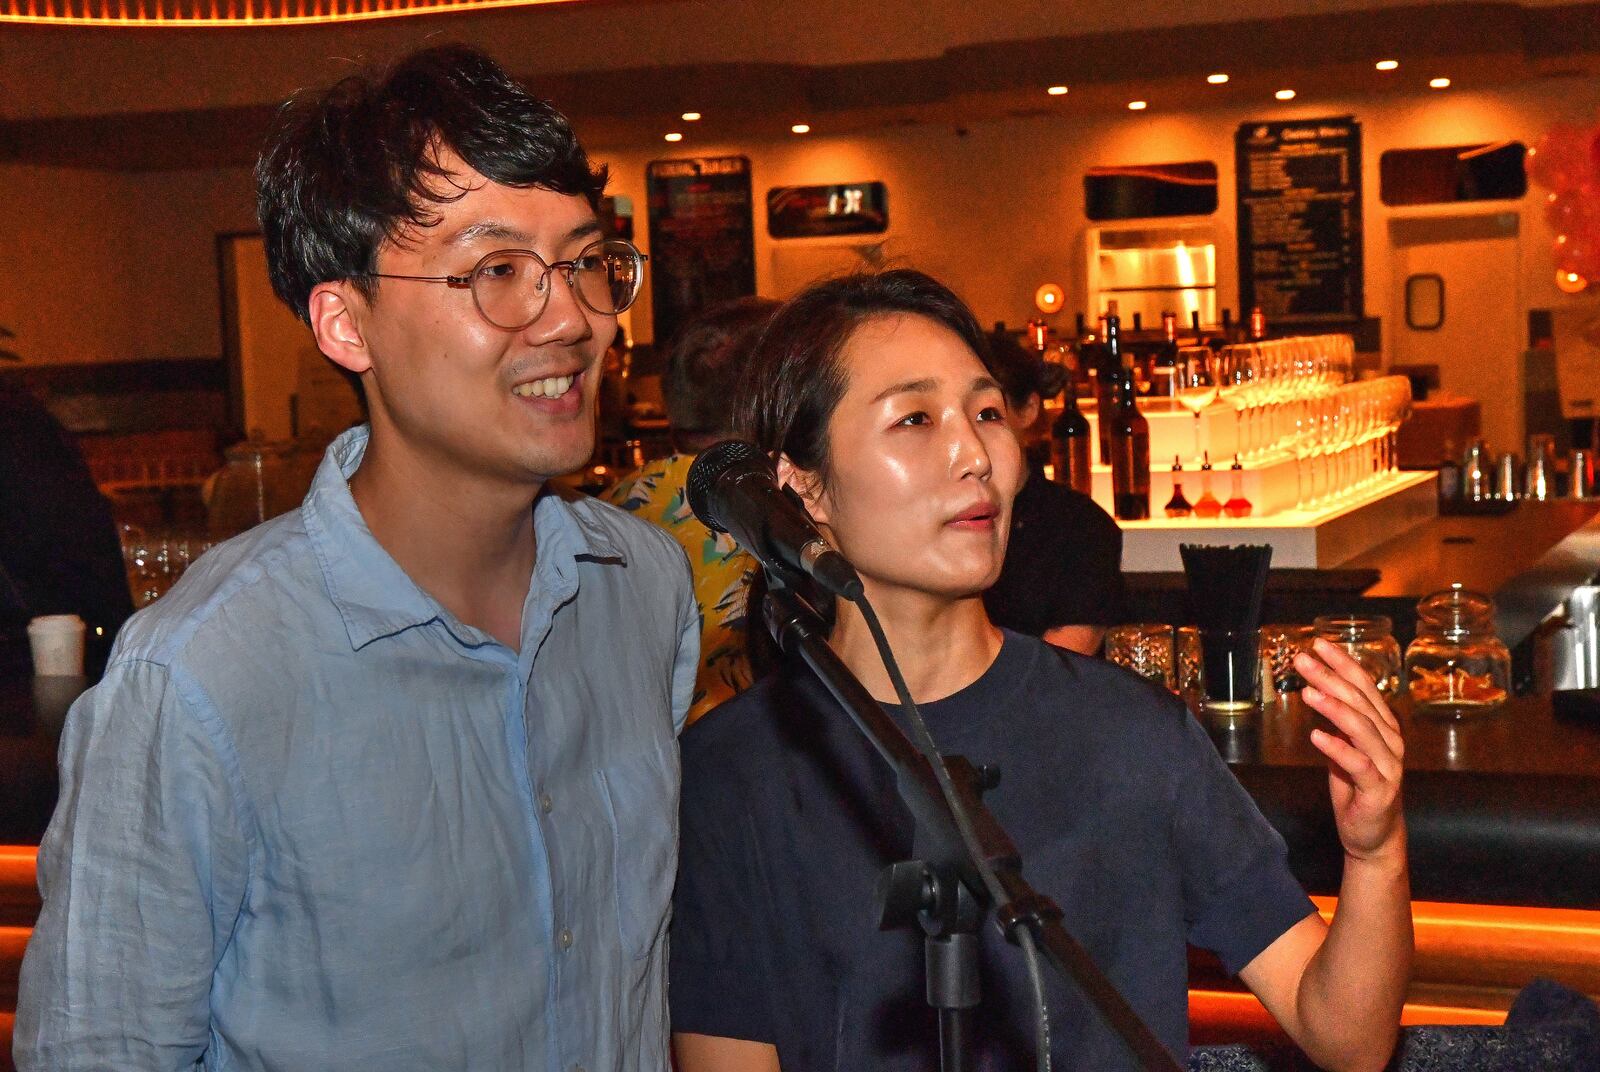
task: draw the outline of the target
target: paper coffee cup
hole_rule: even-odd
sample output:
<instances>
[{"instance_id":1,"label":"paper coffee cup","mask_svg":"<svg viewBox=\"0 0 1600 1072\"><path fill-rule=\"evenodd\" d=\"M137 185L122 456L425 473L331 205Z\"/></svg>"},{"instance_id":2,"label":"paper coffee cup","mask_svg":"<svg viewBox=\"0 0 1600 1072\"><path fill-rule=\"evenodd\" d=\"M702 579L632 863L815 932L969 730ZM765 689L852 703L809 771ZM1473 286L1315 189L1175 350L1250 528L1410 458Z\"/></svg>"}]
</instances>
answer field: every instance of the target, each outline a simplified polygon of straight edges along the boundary
<instances>
[{"instance_id":1,"label":"paper coffee cup","mask_svg":"<svg viewBox=\"0 0 1600 1072\"><path fill-rule=\"evenodd\" d=\"M35 674L39 676L83 676L86 625L77 614L39 616L32 619L27 627L32 654Z\"/></svg>"}]
</instances>

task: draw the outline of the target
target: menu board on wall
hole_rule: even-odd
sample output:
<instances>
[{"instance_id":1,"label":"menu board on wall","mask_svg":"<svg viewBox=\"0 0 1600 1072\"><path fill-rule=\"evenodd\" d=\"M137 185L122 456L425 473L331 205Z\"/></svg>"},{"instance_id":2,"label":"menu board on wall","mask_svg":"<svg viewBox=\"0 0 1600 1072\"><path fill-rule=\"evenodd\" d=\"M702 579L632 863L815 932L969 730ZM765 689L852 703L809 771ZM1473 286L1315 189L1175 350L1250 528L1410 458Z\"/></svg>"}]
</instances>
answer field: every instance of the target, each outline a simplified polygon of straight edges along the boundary
<instances>
[{"instance_id":1,"label":"menu board on wall","mask_svg":"<svg viewBox=\"0 0 1600 1072\"><path fill-rule=\"evenodd\" d=\"M1269 320L1350 321L1363 316L1362 228L1360 126L1352 117L1241 124L1236 136L1237 196L1241 314L1259 305Z\"/></svg>"},{"instance_id":2,"label":"menu board on wall","mask_svg":"<svg viewBox=\"0 0 1600 1072\"><path fill-rule=\"evenodd\" d=\"M652 161L647 168L650 267L654 336L659 344L670 340L684 321L711 304L756 293L751 176L749 159L740 156Z\"/></svg>"},{"instance_id":3,"label":"menu board on wall","mask_svg":"<svg viewBox=\"0 0 1600 1072\"><path fill-rule=\"evenodd\" d=\"M772 238L816 237L884 233L888 227L887 189L882 181L844 184L777 187L767 192L767 228Z\"/></svg>"}]
</instances>

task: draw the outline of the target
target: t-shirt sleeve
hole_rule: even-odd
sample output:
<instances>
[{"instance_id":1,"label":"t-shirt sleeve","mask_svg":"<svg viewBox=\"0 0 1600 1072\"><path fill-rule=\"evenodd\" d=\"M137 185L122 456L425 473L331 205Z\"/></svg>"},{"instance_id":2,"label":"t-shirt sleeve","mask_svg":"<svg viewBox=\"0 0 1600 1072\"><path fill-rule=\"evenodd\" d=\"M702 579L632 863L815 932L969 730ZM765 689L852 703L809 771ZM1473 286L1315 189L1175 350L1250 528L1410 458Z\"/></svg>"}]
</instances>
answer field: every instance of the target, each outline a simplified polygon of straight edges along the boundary
<instances>
[{"instance_id":1,"label":"t-shirt sleeve","mask_svg":"<svg viewBox=\"0 0 1600 1072\"><path fill-rule=\"evenodd\" d=\"M776 1043L771 1013L772 984L770 974L761 966L760 951L771 943L760 923L761 881L747 837L746 809L740 806L740 792L726 775L720 777L715 764L704 759L695 738L711 727L696 726L685 740L680 819L679 875L676 887L670 949L669 998L673 1032Z\"/></svg>"},{"instance_id":2,"label":"t-shirt sleeve","mask_svg":"<svg viewBox=\"0 0 1600 1072\"><path fill-rule=\"evenodd\" d=\"M1239 971L1291 927L1316 909L1286 864L1287 846L1228 768L1194 717L1187 717L1184 726L1185 773L1177 787L1173 823L1174 848L1181 862L1188 939L1191 944L1214 951L1230 975Z\"/></svg>"}]
</instances>

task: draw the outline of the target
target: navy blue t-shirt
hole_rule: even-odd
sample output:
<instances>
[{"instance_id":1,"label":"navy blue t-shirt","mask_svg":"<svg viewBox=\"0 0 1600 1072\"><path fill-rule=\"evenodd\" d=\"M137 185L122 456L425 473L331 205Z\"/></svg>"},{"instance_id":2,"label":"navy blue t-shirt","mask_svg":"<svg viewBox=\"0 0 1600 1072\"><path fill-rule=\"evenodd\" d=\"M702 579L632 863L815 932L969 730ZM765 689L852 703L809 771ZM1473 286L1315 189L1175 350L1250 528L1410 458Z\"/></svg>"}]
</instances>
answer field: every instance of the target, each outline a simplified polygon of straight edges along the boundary
<instances>
[{"instance_id":1,"label":"navy blue t-shirt","mask_svg":"<svg viewBox=\"0 0 1600 1072\"><path fill-rule=\"evenodd\" d=\"M784 1072L937 1069L936 1019L924 1004L921 932L875 930L873 885L882 867L910 856L910 822L883 763L809 670L794 667L773 675L699 720L682 737L683 776L680 862L671 945L670 1000L674 1031L774 1043ZM1315 908L1286 867L1284 843L1226 767L1202 728L1176 698L1122 669L1007 631L998 658L977 682L921 709L942 751L1001 768L1001 782L985 799L1022 854L1025 876L1063 908L1065 924L1175 1056L1187 1050L1187 942L1213 950L1234 973ZM1021 954L985 923L976 1069L1031 1068L1034 1030ZM1135 1067L1121 1042L1072 984L1047 971L1055 1067L1098 1072Z\"/></svg>"}]
</instances>

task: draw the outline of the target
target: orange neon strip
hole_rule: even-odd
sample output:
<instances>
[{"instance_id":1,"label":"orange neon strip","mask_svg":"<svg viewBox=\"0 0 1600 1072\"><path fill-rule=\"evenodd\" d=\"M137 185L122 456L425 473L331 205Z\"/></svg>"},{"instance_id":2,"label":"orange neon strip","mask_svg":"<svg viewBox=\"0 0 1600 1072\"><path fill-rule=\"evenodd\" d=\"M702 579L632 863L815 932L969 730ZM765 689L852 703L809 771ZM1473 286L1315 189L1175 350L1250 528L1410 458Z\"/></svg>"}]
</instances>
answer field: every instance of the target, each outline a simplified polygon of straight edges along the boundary
<instances>
[{"instance_id":1,"label":"orange neon strip","mask_svg":"<svg viewBox=\"0 0 1600 1072\"><path fill-rule=\"evenodd\" d=\"M1214 1027L1223 1025L1280 1030L1271 1015L1252 993L1193 989L1189 993L1190 1022ZM1407 1003L1402 1014L1402 1025L1483 1025L1496 1026L1504 1024L1506 1011Z\"/></svg>"},{"instance_id":2,"label":"orange neon strip","mask_svg":"<svg viewBox=\"0 0 1600 1072\"><path fill-rule=\"evenodd\" d=\"M146 13L146 5L140 2L132 15L125 0L82 0L81 7L72 0L0 0L0 23L131 28L175 27L190 28L224 28L335 23L404 17L430 13L472 11L536 5L577 3L583 0L311 0L309 5L295 3L293 15L286 0L226 0L225 11L219 12L217 4L206 0L168 0L168 4L156 3L154 15Z\"/></svg>"}]
</instances>

